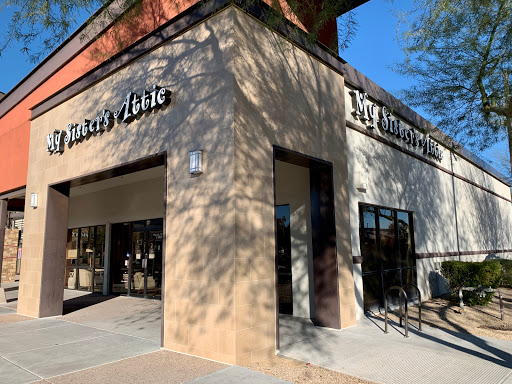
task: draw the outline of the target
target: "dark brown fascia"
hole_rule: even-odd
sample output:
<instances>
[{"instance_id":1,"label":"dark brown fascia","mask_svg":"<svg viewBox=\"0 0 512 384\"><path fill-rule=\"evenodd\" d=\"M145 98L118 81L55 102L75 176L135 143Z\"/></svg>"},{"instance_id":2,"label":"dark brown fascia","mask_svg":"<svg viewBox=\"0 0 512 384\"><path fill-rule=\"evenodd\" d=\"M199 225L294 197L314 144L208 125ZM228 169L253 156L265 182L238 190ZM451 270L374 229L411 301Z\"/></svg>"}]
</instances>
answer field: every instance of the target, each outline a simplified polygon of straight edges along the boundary
<instances>
[{"instance_id":1,"label":"dark brown fascia","mask_svg":"<svg viewBox=\"0 0 512 384\"><path fill-rule=\"evenodd\" d=\"M31 120L36 118L103 80L107 77L127 66L141 57L157 49L162 45L182 34L203 20L213 15L231 4L233 0L213 0L203 4L200 2L194 5L167 22L104 62L47 98L35 105L31 109Z\"/></svg>"},{"instance_id":2,"label":"dark brown fascia","mask_svg":"<svg viewBox=\"0 0 512 384\"><path fill-rule=\"evenodd\" d=\"M295 27L291 22L287 21L273 28L275 32L344 77L346 83L355 88L363 90L369 94L376 102L394 109L394 114L421 130L427 132L449 150L457 154L481 170L508 186L504 176L488 164L463 147L458 147L458 143L402 102L357 70L336 54L320 43L313 44L309 43L304 32ZM46 99L31 108L33 119L67 100L136 60L140 57L152 51L181 34L203 20L229 5L237 5L237 0L213 0L206 3L200 2L178 15L97 67ZM240 9L260 21L271 8L265 3L259 1Z\"/></svg>"},{"instance_id":3,"label":"dark brown fascia","mask_svg":"<svg viewBox=\"0 0 512 384\"><path fill-rule=\"evenodd\" d=\"M343 8L341 9L340 10L338 16L340 16L346 13L351 11L356 8L366 3L371 0L352 0L348 3L343 4Z\"/></svg>"},{"instance_id":4,"label":"dark brown fascia","mask_svg":"<svg viewBox=\"0 0 512 384\"><path fill-rule=\"evenodd\" d=\"M12 109L16 105L54 74L73 59L78 54L89 46L95 39L106 31L111 26L113 22L107 25L97 33L87 37L87 31L94 28L93 21L99 15L108 7L109 7L114 0L109 0L73 33L31 71L16 85L2 97L0 95L0 118ZM85 35L87 38L81 41ZM116 9L110 11L114 13Z\"/></svg>"}]
</instances>

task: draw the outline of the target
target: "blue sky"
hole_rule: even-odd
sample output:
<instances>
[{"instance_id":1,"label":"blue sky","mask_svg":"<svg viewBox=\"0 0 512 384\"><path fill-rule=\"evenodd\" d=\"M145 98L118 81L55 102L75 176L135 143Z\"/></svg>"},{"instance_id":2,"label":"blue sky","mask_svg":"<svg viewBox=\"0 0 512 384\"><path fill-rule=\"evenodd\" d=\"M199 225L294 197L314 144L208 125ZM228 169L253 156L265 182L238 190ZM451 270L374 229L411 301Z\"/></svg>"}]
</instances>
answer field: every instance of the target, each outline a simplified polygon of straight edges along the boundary
<instances>
[{"instance_id":1,"label":"blue sky","mask_svg":"<svg viewBox=\"0 0 512 384\"><path fill-rule=\"evenodd\" d=\"M403 10L410 6L412 0L371 0L354 11L359 24L357 33L349 48L341 52L341 56L350 64L382 87L395 95L401 89L405 88L410 84L410 80L398 75L391 70L393 63L403 57L396 40L396 31L397 21L392 12L393 8ZM7 92L35 67L29 62L26 56L21 53L17 47L13 46L6 50L0 58L0 91ZM497 151L508 152L506 141L480 155L487 161L492 160L492 154ZM10 16L9 10L1 10L0 15L0 36L6 32ZM431 120L423 110L416 108L416 110L426 118ZM84 22L88 15L83 15Z\"/></svg>"}]
</instances>

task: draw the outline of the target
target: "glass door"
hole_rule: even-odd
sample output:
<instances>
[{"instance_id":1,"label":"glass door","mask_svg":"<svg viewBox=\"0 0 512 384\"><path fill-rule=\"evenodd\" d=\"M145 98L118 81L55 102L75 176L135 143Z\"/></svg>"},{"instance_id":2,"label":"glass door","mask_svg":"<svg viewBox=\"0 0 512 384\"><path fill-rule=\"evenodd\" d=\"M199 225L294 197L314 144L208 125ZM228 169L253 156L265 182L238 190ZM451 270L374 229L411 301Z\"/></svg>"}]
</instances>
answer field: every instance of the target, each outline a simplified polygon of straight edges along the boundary
<instances>
[{"instance_id":1,"label":"glass door","mask_svg":"<svg viewBox=\"0 0 512 384\"><path fill-rule=\"evenodd\" d=\"M131 277L128 289L128 295L146 295L145 282L146 271L145 268L147 251L146 238L146 233L144 230L132 231L132 247L130 268L128 272Z\"/></svg>"},{"instance_id":2,"label":"glass door","mask_svg":"<svg viewBox=\"0 0 512 384\"><path fill-rule=\"evenodd\" d=\"M281 205L276 207L276 233L278 273L278 285L279 307L279 313L292 315L293 313L292 275L291 260L291 244L290 221L290 205Z\"/></svg>"},{"instance_id":3,"label":"glass door","mask_svg":"<svg viewBox=\"0 0 512 384\"><path fill-rule=\"evenodd\" d=\"M150 230L146 232L147 256L145 276L146 280L146 292L153 297L161 297L162 264L162 250L163 230Z\"/></svg>"},{"instance_id":4,"label":"glass door","mask_svg":"<svg viewBox=\"0 0 512 384\"><path fill-rule=\"evenodd\" d=\"M144 227L137 226L135 222L132 232L132 247L131 257L128 274L131 278L129 282L128 295L139 295L144 297L161 298L162 266L162 249L163 231L161 226L153 226L153 220L149 220L145 224L150 226Z\"/></svg>"},{"instance_id":5,"label":"glass door","mask_svg":"<svg viewBox=\"0 0 512 384\"><path fill-rule=\"evenodd\" d=\"M360 204L360 239L361 255L363 259L362 267L364 311L378 310L384 306L384 296L387 289L393 286L403 287L406 291L409 300L416 298L416 291L409 284L416 284L416 271L413 232L412 212ZM399 291L393 290L389 296L391 306L399 303Z\"/></svg>"}]
</instances>

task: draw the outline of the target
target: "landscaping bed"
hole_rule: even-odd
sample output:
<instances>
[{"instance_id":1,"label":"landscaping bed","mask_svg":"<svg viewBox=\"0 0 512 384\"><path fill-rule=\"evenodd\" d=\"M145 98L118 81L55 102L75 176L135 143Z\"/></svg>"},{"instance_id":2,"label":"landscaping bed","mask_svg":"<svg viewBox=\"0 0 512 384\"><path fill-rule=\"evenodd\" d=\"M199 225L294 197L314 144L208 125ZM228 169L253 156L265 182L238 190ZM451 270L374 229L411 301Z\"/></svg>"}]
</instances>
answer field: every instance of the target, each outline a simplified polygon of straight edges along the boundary
<instances>
[{"instance_id":1,"label":"landscaping bed","mask_svg":"<svg viewBox=\"0 0 512 384\"><path fill-rule=\"evenodd\" d=\"M423 324L429 326L456 332L465 333L477 336L482 336L505 340L512 341L512 288L500 288L503 294L504 312L504 321L501 320L498 293L493 297L492 301L486 306L480 306L476 305L472 307L464 306L462 313L459 307L458 303L440 298L434 298L423 303L422 310L422 316ZM418 315L418 306L409 306L409 313L410 324L417 327ZM389 317L394 321L398 321L398 317L394 314Z\"/></svg>"}]
</instances>

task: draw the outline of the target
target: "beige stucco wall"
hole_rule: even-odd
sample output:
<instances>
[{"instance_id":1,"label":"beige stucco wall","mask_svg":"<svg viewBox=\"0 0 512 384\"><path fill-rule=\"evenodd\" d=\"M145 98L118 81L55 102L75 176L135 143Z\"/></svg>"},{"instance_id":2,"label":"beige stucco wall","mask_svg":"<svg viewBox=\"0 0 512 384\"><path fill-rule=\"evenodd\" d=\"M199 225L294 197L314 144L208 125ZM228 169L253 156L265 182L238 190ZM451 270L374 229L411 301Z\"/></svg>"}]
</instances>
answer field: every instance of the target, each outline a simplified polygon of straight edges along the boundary
<instances>
[{"instance_id":1,"label":"beige stucco wall","mask_svg":"<svg viewBox=\"0 0 512 384\"><path fill-rule=\"evenodd\" d=\"M159 201L166 200L166 225L164 311L164 347L231 363L236 361L234 334L235 313L234 309L235 291L233 279L235 268L235 230L233 190L233 122L232 23L229 9L217 15L41 116L32 122L27 191L39 193L39 207L35 209L26 206L24 247L18 313L40 317L45 311L40 305L47 282L42 280L42 265L58 255L43 252L45 227L47 201L48 185L95 172L158 153L167 152L166 176L167 192ZM127 124L118 124L111 130L65 150L63 154L50 156L45 152L46 136L55 129L65 129L69 122L81 123L84 118L93 119L106 107L112 111L119 109L128 91L140 93L145 89L149 90L153 84L166 87L173 92L172 105ZM202 176L191 178L188 172L189 162L188 150L205 149L206 171Z\"/></svg>"},{"instance_id":2,"label":"beige stucco wall","mask_svg":"<svg viewBox=\"0 0 512 384\"><path fill-rule=\"evenodd\" d=\"M440 170L347 127L350 205L352 251L354 256L360 256L359 221L359 203L373 204L413 212L415 247L417 253L433 254L440 253L512 249L512 204L469 183ZM427 157L441 167L473 182L503 197L510 199L510 189L504 184L475 166L467 160L444 149L444 159L440 161ZM417 260L418 284L424 297L430 297L431 293L442 293L444 285L437 272L441 261L454 259L458 261L457 257L436 257ZM358 319L363 316L363 286L361 265L355 264L354 269ZM421 148L406 144L400 139L378 128L370 131L427 159ZM368 128L351 113L355 108L349 87L345 87L345 112L348 120L362 128ZM510 253L491 254L484 252L477 255L462 256L461 260L471 261L482 260L488 257L512 257ZM357 174L360 170L368 173L368 187L366 191L357 190ZM408 129L412 126L401 120ZM369 104L374 101L369 97Z\"/></svg>"},{"instance_id":3,"label":"beige stucco wall","mask_svg":"<svg viewBox=\"0 0 512 384\"><path fill-rule=\"evenodd\" d=\"M276 317L273 165L273 144L332 162L336 197L336 223L341 319L342 327L355 324L354 289L350 243L343 101L343 78L231 6L99 83L32 121L27 191L39 193L39 208L26 207L24 252L18 312L32 316L42 316L41 299L46 291L58 289L58 281L49 287L42 274L42 265L49 262L58 266L60 254L55 246L45 248L45 239L48 185L71 179L159 153L167 152L165 231L164 347L174 350L232 363L252 362L274 353L276 342ZM127 124L118 124L111 130L68 149L61 155L48 155L45 151L45 136L55 129L64 129L69 122L81 123L84 118L93 119L103 108L118 109L129 91L140 93L154 84L167 87L173 92L172 105ZM206 172L198 178L188 175L188 150L205 149ZM58 200L63 208L67 202Z\"/></svg>"},{"instance_id":4,"label":"beige stucco wall","mask_svg":"<svg viewBox=\"0 0 512 384\"><path fill-rule=\"evenodd\" d=\"M115 187L76 196L71 193L69 208L68 227L73 228L97 225L101 225L107 223L118 223L157 218L162 218L164 215L164 193L165 179L162 174L162 177L139 181L125 185Z\"/></svg>"},{"instance_id":5,"label":"beige stucco wall","mask_svg":"<svg viewBox=\"0 0 512 384\"><path fill-rule=\"evenodd\" d=\"M253 257L265 262L265 275L255 278L251 275L249 281L239 283L251 291L257 286L265 287L263 292L272 292L272 297L255 296L245 304L249 307L258 308L260 328L253 322L245 331L261 348L260 352L246 353L247 360L257 358L258 353L268 353L275 334L275 293L273 276L275 247L275 240L272 226L274 197L272 173L274 145L331 162L333 166L339 295L341 326L346 327L355 324L355 309L350 242L347 179L345 122L344 117L344 81L342 76L328 68L298 48L293 46L255 21L236 12L235 17L235 119L234 124L235 146L236 237L238 251L238 241L247 245L247 251L240 253L241 261L248 264Z\"/></svg>"}]
</instances>

